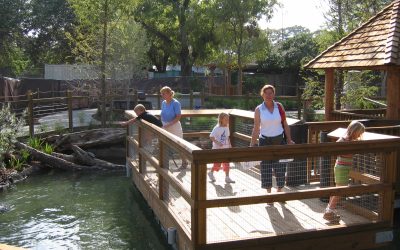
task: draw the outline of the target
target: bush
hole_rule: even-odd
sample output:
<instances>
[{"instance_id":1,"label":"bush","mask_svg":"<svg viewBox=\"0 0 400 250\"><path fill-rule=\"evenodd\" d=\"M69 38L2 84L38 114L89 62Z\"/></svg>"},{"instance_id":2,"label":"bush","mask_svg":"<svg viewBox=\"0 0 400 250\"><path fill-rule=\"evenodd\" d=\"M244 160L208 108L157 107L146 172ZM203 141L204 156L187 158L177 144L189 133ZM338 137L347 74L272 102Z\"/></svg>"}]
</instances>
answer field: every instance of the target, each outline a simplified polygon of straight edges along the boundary
<instances>
[{"instance_id":1,"label":"bush","mask_svg":"<svg viewBox=\"0 0 400 250\"><path fill-rule=\"evenodd\" d=\"M5 163L4 161L6 155L10 155L14 148L14 144L17 140L17 137L22 129L25 123L24 119L25 115L25 111L22 117L18 118L16 116L11 110L9 105L3 105L0 111L0 167L3 167Z\"/></svg>"}]
</instances>

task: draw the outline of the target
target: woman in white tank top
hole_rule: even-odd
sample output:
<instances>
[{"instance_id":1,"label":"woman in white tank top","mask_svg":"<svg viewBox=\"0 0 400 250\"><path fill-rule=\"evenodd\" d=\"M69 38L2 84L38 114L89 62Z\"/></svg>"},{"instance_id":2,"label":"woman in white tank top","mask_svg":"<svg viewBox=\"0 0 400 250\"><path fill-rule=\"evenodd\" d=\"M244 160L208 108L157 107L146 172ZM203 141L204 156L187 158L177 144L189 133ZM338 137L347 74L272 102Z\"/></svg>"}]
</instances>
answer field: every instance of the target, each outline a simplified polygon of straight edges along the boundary
<instances>
[{"instance_id":1,"label":"woman in white tank top","mask_svg":"<svg viewBox=\"0 0 400 250\"><path fill-rule=\"evenodd\" d=\"M290 129L287 123L283 107L280 103L274 101L275 95L275 88L271 85L266 85L261 89L260 94L263 99L263 103L256 107L254 114L254 124L250 146L257 146L257 137L259 141L258 145L261 146L285 144L285 138L288 145L294 143L291 138ZM285 170L286 164L282 164L275 160L273 161L261 161L261 187L266 189L269 194L271 192L272 184L272 169L274 169L277 182L277 192L281 192L285 181Z\"/></svg>"}]
</instances>

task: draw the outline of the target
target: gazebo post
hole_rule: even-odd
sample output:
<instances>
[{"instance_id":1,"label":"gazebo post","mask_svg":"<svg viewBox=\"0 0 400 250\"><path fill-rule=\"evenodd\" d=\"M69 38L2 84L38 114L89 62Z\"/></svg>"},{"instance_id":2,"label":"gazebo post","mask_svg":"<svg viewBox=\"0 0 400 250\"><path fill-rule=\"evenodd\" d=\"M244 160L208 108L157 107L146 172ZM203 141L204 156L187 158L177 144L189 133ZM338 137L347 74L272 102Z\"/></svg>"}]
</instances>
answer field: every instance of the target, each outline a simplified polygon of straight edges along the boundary
<instances>
[{"instance_id":1,"label":"gazebo post","mask_svg":"<svg viewBox=\"0 0 400 250\"><path fill-rule=\"evenodd\" d=\"M400 78L399 71L397 67L390 67L387 72L387 84L386 82L387 90L387 102L386 119L393 119L395 120L400 118Z\"/></svg>"},{"instance_id":2,"label":"gazebo post","mask_svg":"<svg viewBox=\"0 0 400 250\"><path fill-rule=\"evenodd\" d=\"M332 112L334 109L334 69L332 68L329 68L325 69L325 117L325 121L329 121L333 120Z\"/></svg>"}]
</instances>

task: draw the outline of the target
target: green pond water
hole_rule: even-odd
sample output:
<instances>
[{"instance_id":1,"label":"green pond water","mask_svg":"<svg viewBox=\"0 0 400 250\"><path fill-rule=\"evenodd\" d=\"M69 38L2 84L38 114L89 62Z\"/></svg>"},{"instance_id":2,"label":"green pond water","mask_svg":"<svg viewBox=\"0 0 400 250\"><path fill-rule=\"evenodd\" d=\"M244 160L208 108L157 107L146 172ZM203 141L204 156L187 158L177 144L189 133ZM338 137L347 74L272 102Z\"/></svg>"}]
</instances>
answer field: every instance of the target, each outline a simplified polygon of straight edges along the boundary
<instances>
[{"instance_id":1,"label":"green pond water","mask_svg":"<svg viewBox=\"0 0 400 250\"><path fill-rule=\"evenodd\" d=\"M0 204L9 208L8 212L0 213L0 243L3 243L30 249L156 249L169 249L167 242L152 214L138 191L124 173L112 174L96 174L70 173L51 171L32 176L5 192L0 193Z\"/></svg>"}]
</instances>

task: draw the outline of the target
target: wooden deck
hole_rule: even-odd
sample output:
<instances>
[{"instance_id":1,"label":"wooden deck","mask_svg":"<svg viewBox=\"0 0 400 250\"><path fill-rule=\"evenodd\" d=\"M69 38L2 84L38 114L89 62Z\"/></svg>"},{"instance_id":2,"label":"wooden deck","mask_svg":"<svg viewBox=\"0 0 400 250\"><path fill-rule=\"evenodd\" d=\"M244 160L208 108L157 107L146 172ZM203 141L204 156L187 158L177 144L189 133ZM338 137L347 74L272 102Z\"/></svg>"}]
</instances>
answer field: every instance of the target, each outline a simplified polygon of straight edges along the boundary
<instances>
[{"instance_id":1,"label":"wooden deck","mask_svg":"<svg viewBox=\"0 0 400 250\"><path fill-rule=\"evenodd\" d=\"M240 126L250 122L253 116L248 111L230 110L230 129L233 148L218 150L212 150L190 141L208 137L210 128L200 119L196 121L197 117L213 117L221 111L211 110L186 111L185 116L193 117L192 126L184 135L186 140L172 136L160 128L146 122L138 122L128 128L127 145L127 163L132 169L132 180L144 197L164 229L176 229L176 237L174 241L178 249L201 249L205 250L224 249L248 250L253 249L304 249L365 249L382 246L391 241L390 236L393 219L393 204L395 180L400 139L398 138L340 143L308 143L283 146L257 147L249 148L251 126ZM281 194L274 189L270 196L261 187L259 165L260 161L288 159L295 159L288 165L286 186ZM352 185L338 187L334 187L332 174L326 169L333 167L336 155L345 154L363 154L362 158L355 157ZM337 225L330 224L322 218L327 203L321 202L332 195L346 197L338 208L341 219ZM207 175L212 162L231 162L231 177L237 182L233 184L225 184L223 171L215 174L217 182L211 183ZM319 131L332 131L341 126L337 124L310 124L308 134L310 135L310 126L314 127L315 135ZM182 157L192 163L187 170L179 170ZM153 135L155 139L150 142L145 136L147 132ZM266 202L276 201L273 206L268 206Z\"/></svg>"},{"instance_id":2,"label":"wooden deck","mask_svg":"<svg viewBox=\"0 0 400 250\"><path fill-rule=\"evenodd\" d=\"M275 202L272 206L265 203L241 206L235 206L207 209L207 243L224 242L270 236L283 235L302 232L322 230L353 225L357 225L367 223L371 223L371 220L345 210L343 207L338 209L341 219L339 224L331 224L322 218L327 203L320 201L320 199L307 199L303 200L295 200L284 202ZM230 176L237 182L232 184L225 183L224 179L225 175L222 170L214 174L217 180L213 183L207 180L207 199L215 199L245 196L263 195L267 192L261 188L259 169L256 166L249 169L245 169L239 164L236 165L231 163L231 171ZM170 212L174 214L186 232L190 232L191 228L191 209L188 203L176 192L170 186L170 195L168 205ZM190 192L191 186L191 172L190 168L186 170L179 170L174 167L171 170L172 174L179 180L186 190ZM153 188L157 188L157 174L148 165L148 172L146 173L147 181ZM293 192L302 189L314 189L318 188L318 184L313 184L295 187L285 187L283 192ZM211 164L208 164L207 168L211 169ZM273 187L272 192L277 192ZM173 163L169 166L174 166Z\"/></svg>"}]
</instances>

